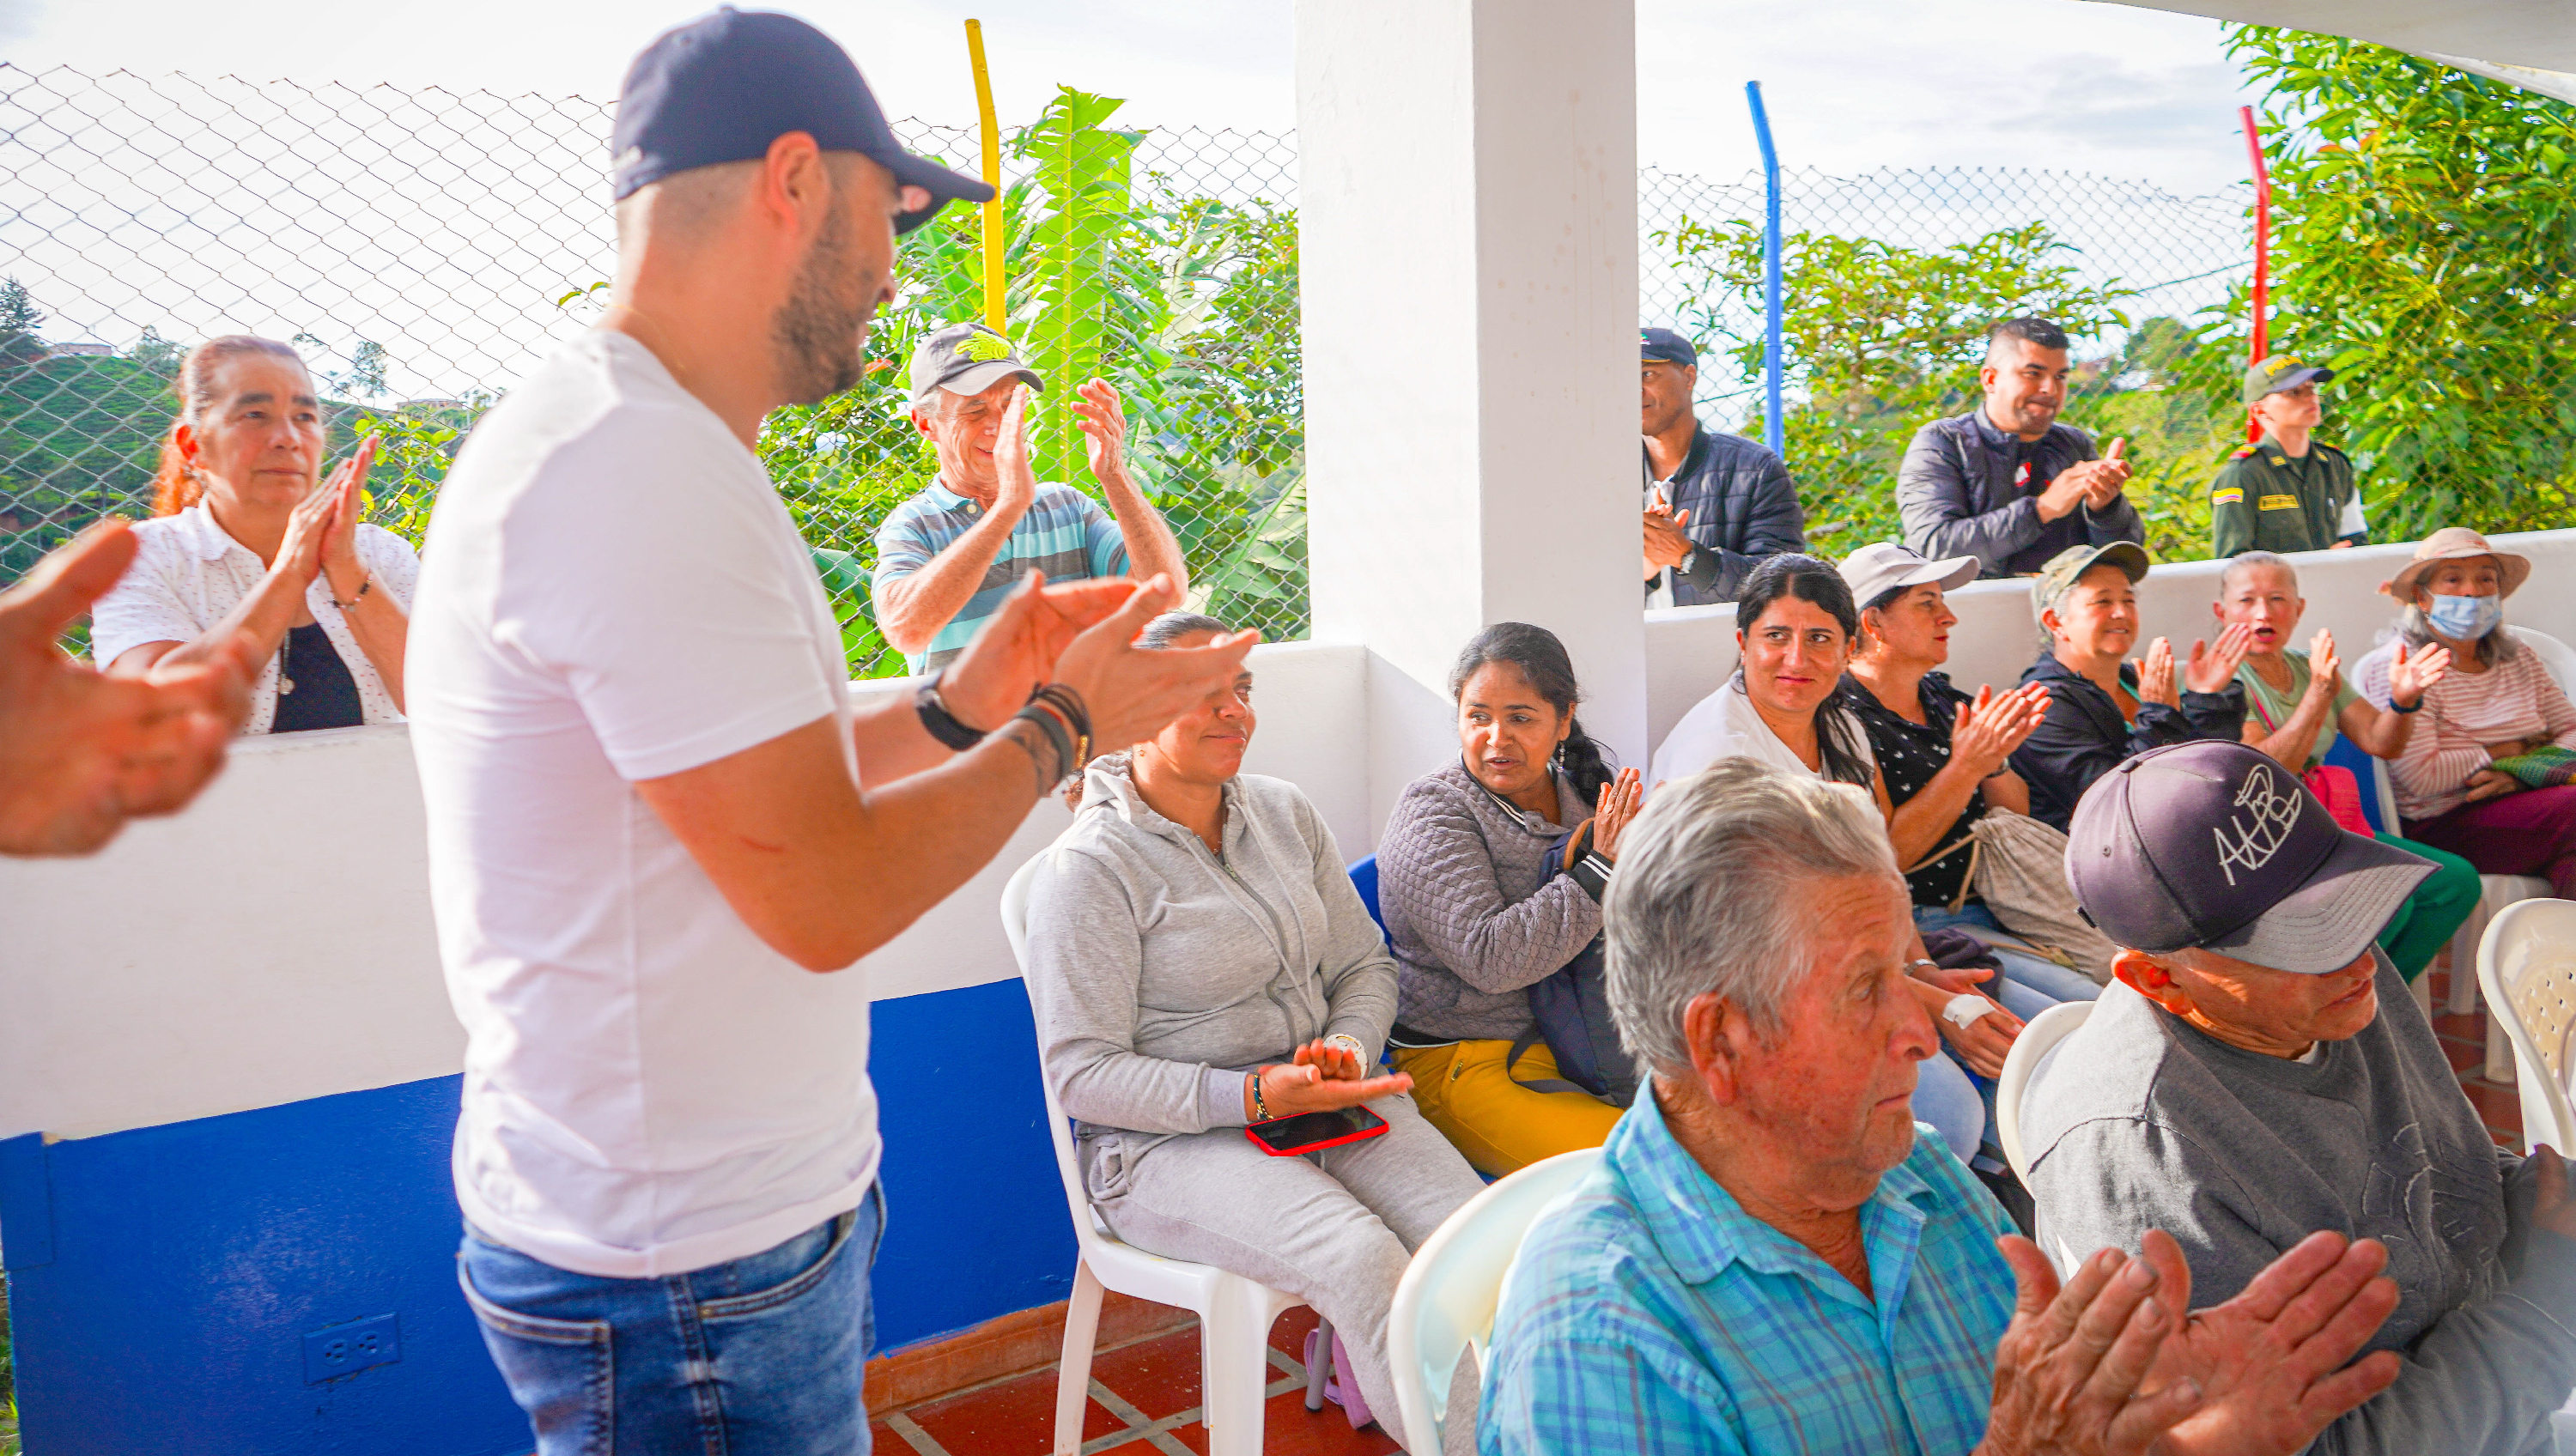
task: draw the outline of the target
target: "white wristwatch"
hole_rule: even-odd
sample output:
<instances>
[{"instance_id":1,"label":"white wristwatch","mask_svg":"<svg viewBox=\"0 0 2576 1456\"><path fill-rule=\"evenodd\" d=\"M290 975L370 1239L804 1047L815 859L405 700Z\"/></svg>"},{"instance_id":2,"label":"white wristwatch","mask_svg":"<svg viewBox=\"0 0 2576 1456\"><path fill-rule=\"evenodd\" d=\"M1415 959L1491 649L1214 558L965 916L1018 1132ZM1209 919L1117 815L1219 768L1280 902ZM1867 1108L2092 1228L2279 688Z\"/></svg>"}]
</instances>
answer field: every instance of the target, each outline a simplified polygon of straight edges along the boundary
<instances>
[{"instance_id":1,"label":"white wristwatch","mask_svg":"<svg viewBox=\"0 0 2576 1456\"><path fill-rule=\"evenodd\" d=\"M1326 1045L1346 1049L1356 1059L1365 1064L1368 1060L1364 1047L1357 1039L1347 1034L1337 1034L1325 1038Z\"/></svg>"}]
</instances>

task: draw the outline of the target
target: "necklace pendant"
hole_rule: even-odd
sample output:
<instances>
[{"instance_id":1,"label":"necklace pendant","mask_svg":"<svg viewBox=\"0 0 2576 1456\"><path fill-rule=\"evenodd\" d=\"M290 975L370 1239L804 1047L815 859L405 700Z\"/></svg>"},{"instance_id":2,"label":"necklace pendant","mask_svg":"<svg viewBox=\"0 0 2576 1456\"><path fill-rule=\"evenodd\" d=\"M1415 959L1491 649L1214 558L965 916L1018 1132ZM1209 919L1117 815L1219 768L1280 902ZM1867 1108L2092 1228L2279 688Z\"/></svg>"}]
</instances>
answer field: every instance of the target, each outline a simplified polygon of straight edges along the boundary
<instances>
[{"instance_id":1,"label":"necklace pendant","mask_svg":"<svg viewBox=\"0 0 2576 1456\"><path fill-rule=\"evenodd\" d=\"M295 684L292 679L281 675L280 682L280 694L292 694L295 690Z\"/></svg>"}]
</instances>

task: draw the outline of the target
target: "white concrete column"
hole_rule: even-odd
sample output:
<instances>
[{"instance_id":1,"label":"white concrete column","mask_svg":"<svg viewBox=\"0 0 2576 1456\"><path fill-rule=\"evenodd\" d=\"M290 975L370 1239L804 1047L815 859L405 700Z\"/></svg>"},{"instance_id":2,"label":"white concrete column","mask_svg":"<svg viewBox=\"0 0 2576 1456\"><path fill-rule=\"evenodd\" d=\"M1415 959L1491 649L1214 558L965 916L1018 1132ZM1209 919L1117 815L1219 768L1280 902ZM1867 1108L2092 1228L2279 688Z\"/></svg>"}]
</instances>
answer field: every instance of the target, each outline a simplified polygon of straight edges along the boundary
<instances>
[{"instance_id":1,"label":"white concrete column","mask_svg":"<svg viewBox=\"0 0 2576 1456\"><path fill-rule=\"evenodd\" d=\"M1631 0L1297 0L1301 280L1315 637L1371 647L1371 797L1383 811L1403 785L1454 748L1444 678L1456 651L1484 624L1517 619L1548 627L1566 643L1586 690L1585 725L1630 764L1646 763L1636 412L1637 258L1635 32Z\"/></svg>"}]
</instances>

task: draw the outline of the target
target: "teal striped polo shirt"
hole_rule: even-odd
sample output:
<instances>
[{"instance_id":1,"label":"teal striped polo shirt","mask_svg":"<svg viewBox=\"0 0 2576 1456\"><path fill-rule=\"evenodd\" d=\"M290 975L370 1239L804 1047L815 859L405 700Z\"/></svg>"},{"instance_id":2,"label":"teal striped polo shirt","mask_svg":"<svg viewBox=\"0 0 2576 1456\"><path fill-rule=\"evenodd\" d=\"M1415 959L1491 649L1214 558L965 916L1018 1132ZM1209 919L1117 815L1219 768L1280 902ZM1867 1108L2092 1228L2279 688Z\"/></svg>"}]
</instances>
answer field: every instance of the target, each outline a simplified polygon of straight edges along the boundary
<instances>
[{"instance_id":1,"label":"teal striped polo shirt","mask_svg":"<svg viewBox=\"0 0 2576 1456\"><path fill-rule=\"evenodd\" d=\"M914 674L937 671L955 657L998 609L1007 592L1030 570L1042 570L1049 582L1127 576L1131 567L1121 528L1097 501L1067 485L1039 482L1032 501L965 608L936 634L926 652L907 655L907 670ZM919 570L982 519L984 507L936 482L894 509L876 531L876 583L888 584Z\"/></svg>"}]
</instances>

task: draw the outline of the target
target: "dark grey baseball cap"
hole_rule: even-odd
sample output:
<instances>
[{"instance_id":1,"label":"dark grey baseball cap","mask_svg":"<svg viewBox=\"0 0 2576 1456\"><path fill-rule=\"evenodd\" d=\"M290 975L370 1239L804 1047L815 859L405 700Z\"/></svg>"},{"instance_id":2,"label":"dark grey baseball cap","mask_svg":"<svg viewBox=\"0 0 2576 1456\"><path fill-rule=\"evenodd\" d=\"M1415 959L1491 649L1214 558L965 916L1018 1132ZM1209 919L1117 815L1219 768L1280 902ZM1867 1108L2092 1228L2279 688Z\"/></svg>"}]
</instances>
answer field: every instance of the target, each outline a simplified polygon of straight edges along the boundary
<instances>
[{"instance_id":1,"label":"dark grey baseball cap","mask_svg":"<svg viewBox=\"0 0 2576 1456\"><path fill-rule=\"evenodd\" d=\"M2152 954L2197 947L2250 963L2298 974L2327 974L2349 967L2373 942L2403 900L2436 868L2431 862L2342 829L2314 793L2270 757L2241 742L2206 740L2167 746L2130 759L2096 781L2073 811L2066 854L2068 882L2087 917L2116 944Z\"/></svg>"},{"instance_id":2,"label":"dark grey baseball cap","mask_svg":"<svg viewBox=\"0 0 2576 1456\"><path fill-rule=\"evenodd\" d=\"M1006 378L1017 376L1035 390L1045 389L1042 378L1023 361L1008 338L982 323L970 322L949 325L925 336L915 348L910 364L910 397L913 408L923 408L936 388L966 396L981 394Z\"/></svg>"},{"instance_id":3,"label":"dark grey baseball cap","mask_svg":"<svg viewBox=\"0 0 2576 1456\"><path fill-rule=\"evenodd\" d=\"M762 158L779 136L802 130L823 150L858 152L890 170L898 183L922 187L930 194L929 206L895 218L898 233L917 227L949 200L990 201L991 186L904 151L848 53L821 30L793 16L725 7L661 34L633 61L621 91L612 135L613 197L618 200L664 177L710 165Z\"/></svg>"}]
</instances>

